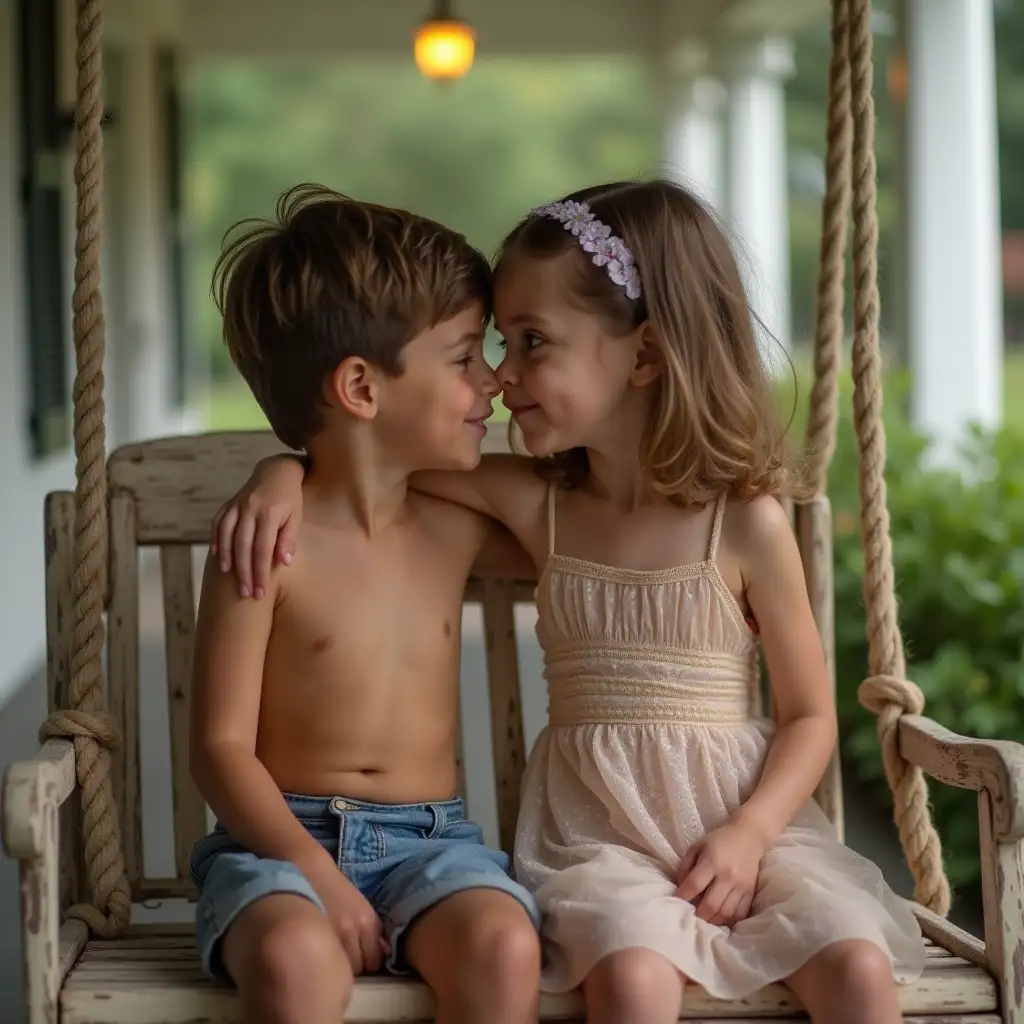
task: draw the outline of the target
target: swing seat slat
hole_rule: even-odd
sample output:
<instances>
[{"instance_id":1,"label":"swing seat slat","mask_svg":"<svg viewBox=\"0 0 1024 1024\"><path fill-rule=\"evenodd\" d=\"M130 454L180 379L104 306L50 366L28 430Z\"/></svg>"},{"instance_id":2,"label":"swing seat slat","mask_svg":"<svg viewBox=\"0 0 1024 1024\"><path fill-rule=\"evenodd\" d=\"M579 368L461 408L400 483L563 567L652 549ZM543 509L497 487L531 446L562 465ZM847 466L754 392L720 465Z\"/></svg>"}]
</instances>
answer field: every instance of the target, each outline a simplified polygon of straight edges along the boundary
<instances>
[{"instance_id":1,"label":"swing seat slat","mask_svg":"<svg viewBox=\"0 0 1024 1024\"><path fill-rule=\"evenodd\" d=\"M191 929L187 925L133 929L121 940L89 942L65 982L61 996L62 1021L74 1024L187 1024L199 1020L213 1024L232 1024L239 1019L236 992L207 980L201 972ZM983 970L935 945L929 945L926 972L919 982L900 991L906 1020L935 1021L929 1015L941 1011L943 1021L997 1022L995 985ZM347 1024L384 1024L433 1020L434 999L425 984L405 979L369 977L358 980L345 1020ZM799 1020L799 1007L785 987L773 984L744 1000L729 1003L713 999L697 988L688 989L681 1020ZM582 1001L576 993L543 998L541 1020L582 1020Z\"/></svg>"}]
</instances>

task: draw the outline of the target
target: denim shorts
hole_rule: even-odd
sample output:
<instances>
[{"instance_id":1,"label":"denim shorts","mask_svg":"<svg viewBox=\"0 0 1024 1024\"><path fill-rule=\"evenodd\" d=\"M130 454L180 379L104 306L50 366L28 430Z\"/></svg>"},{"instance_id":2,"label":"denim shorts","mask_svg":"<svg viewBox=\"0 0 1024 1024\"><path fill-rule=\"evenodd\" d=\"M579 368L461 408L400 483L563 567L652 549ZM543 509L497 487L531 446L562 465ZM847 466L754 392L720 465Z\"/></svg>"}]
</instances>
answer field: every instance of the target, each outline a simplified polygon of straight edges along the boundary
<instances>
[{"instance_id":1,"label":"denim shorts","mask_svg":"<svg viewBox=\"0 0 1024 1024\"><path fill-rule=\"evenodd\" d=\"M401 937L418 916L448 897L466 890L485 888L506 892L521 905L539 928L539 911L531 894L511 878L509 856L484 845L480 828L466 819L463 801L394 805L374 804L352 799L283 794L291 811L315 839L334 857L340 870L378 912L391 951L385 967L394 974L411 973L402 953ZM301 895L323 910L323 905L311 885L293 863L263 858L240 845L218 824L214 831L198 842L191 857L191 876L200 893L196 916L197 944L204 969L215 978L229 980L219 956L220 941L241 911L264 896L282 893Z\"/></svg>"}]
</instances>

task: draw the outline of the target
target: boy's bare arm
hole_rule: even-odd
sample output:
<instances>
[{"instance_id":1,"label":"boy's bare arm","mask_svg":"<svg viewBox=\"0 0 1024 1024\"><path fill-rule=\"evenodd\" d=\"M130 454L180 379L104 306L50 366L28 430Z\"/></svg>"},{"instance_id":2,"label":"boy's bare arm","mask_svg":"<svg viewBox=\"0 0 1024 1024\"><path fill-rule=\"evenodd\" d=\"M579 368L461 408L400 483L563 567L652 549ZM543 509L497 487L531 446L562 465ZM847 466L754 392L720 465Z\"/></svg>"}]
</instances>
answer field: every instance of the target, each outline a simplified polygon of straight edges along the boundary
<instances>
[{"instance_id":1,"label":"boy's bare arm","mask_svg":"<svg viewBox=\"0 0 1024 1024\"><path fill-rule=\"evenodd\" d=\"M315 889L356 973L379 970L383 954L379 920L373 908L338 869L334 858L307 832L290 811L276 783L255 753L266 651L278 596L276 579L266 601L248 601L238 596L232 578L220 572L212 555L207 561L198 621L194 665L191 734L191 770L199 788L221 823L237 842L265 858L292 862Z\"/></svg>"},{"instance_id":2,"label":"boy's bare arm","mask_svg":"<svg viewBox=\"0 0 1024 1024\"><path fill-rule=\"evenodd\" d=\"M211 557L207 562L198 617L193 675L190 767L198 787L218 819L238 842L264 857L315 864L329 856L292 815L272 777L255 754L265 656L277 600L249 601L239 598L233 580L219 571Z\"/></svg>"}]
</instances>

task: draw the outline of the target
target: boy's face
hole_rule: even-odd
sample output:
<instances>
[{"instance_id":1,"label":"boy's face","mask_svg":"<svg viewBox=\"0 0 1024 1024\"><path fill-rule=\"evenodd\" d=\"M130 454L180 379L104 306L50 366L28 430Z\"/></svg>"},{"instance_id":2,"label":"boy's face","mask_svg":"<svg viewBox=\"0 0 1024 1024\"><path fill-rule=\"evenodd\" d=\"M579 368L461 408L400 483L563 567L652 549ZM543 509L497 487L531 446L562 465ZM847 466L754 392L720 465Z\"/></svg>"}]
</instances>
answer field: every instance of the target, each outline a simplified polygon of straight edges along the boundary
<instances>
[{"instance_id":1,"label":"boy's face","mask_svg":"<svg viewBox=\"0 0 1024 1024\"><path fill-rule=\"evenodd\" d=\"M410 471L425 469L472 469L479 463L481 442L486 432L485 422L491 414L491 402L499 391L495 376L483 357L483 304L475 303L452 318L420 333L402 351L403 374L384 381L376 423L382 439Z\"/></svg>"}]
</instances>

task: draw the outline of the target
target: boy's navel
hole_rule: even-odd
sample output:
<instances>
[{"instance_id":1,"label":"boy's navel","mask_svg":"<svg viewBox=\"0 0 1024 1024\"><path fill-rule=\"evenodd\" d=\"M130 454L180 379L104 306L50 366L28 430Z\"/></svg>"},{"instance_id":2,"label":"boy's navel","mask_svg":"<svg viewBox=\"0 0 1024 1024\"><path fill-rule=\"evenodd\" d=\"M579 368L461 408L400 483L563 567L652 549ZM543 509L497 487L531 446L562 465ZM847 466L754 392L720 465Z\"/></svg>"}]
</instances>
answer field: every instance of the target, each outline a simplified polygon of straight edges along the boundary
<instances>
[{"instance_id":1,"label":"boy's navel","mask_svg":"<svg viewBox=\"0 0 1024 1024\"><path fill-rule=\"evenodd\" d=\"M451 624L446 620L443 627L443 634L445 638L449 638L451 636L452 630Z\"/></svg>"}]
</instances>

